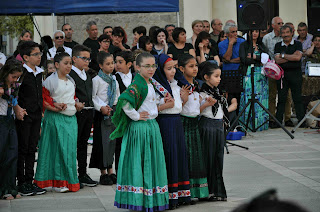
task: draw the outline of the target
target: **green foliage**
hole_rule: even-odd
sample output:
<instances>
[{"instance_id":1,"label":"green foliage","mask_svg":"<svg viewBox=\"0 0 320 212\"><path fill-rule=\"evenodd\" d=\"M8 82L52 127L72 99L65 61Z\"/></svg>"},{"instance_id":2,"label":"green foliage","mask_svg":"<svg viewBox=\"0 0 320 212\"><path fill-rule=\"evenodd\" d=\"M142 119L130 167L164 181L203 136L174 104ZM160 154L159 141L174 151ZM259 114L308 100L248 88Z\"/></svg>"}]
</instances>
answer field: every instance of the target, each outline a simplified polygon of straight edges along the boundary
<instances>
[{"instance_id":1,"label":"green foliage","mask_svg":"<svg viewBox=\"0 0 320 212\"><path fill-rule=\"evenodd\" d=\"M8 33L12 38L15 37L19 37L21 32L25 29L26 29L32 32L33 34L33 24L29 16L0 16L0 34L3 34Z\"/></svg>"}]
</instances>

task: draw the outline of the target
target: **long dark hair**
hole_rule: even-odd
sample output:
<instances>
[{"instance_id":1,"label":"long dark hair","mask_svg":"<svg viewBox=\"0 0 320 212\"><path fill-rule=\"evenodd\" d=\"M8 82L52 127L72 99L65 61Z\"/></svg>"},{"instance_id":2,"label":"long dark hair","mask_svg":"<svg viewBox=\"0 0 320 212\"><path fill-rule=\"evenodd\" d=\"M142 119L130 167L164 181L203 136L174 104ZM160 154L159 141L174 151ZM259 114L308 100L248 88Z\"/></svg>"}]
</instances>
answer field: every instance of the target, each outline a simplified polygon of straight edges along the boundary
<instances>
[{"instance_id":1,"label":"long dark hair","mask_svg":"<svg viewBox=\"0 0 320 212\"><path fill-rule=\"evenodd\" d=\"M10 73L11 74L12 74L16 72L23 72L23 66L21 62L16 59L12 57L13 58L8 59L2 68L1 67L0 74L0 83L5 85L6 83L6 79Z\"/></svg>"},{"instance_id":2,"label":"long dark hair","mask_svg":"<svg viewBox=\"0 0 320 212\"><path fill-rule=\"evenodd\" d=\"M209 33L208 33L204 31L203 31L199 33L196 39L195 44L195 50L198 51L199 51L199 44L205 39L209 39L211 38ZM207 48L210 49L211 49L210 40Z\"/></svg>"},{"instance_id":3,"label":"long dark hair","mask_svg":"<svg viewBox=\"0 0 320 212\"><path fill-rule=\"evenodd\" d=\"M260 36L260 30L258 30L259 34L257 39L257 43L258 45L262 45L262 38ZM251 43L251 35L249 35L253 32L249 31L247 34L247 42L250 43ZM254 29L253 31L255 31Z\"/></svg>"}]
</instances>

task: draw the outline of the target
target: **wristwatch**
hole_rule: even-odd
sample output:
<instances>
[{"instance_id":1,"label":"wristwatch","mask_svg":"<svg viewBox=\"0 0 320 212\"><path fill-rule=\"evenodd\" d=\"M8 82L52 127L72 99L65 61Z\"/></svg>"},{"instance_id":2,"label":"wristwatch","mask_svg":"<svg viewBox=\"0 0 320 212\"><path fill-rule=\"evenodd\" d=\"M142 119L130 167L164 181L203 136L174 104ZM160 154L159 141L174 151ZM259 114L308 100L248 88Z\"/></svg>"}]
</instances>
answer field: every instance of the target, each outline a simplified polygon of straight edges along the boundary
<instances>
[{"instance_id":1,"label":"wristwatch","mask_svg":"<svg viewBox=\"0 0 320 212\"><path fill-rule=\"evenodd\" d=\"M281 58L284 59L285 54L283 54L285 53L281 54Z\"/></svg>"}]
</instances>

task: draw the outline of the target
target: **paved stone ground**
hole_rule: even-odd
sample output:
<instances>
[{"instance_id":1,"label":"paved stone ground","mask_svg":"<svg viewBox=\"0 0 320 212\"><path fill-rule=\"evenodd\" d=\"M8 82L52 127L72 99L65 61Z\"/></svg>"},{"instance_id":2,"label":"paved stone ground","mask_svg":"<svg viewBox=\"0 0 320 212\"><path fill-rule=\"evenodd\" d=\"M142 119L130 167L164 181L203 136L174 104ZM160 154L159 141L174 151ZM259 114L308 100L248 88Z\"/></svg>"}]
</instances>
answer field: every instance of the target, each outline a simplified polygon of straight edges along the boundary
<instances>
[{"instance_id":1,"label":"paved stone ground","mask_svg":"<svg viewBox=\"0 0 320 212\"><path fill-rule=\"evenodd\" d=\"M296 139L292 139L280 129L276 129L263 132L250 133L247 137L240 141L234 141L241 145L247 146L251 149L247 150L236 147L229 147L230 153L225 155L224 176L228 197L228 202L204 202L191 206L183 206L175 211L210 211L221 212L230 211L238 205L247 201L258 194L270 188L276 188L281 199L291 200L303 206L312 212L320 212L320 133L314 134L315 130L305 129L298 129L294 135ZM0 212L43 211L107 211L116 212L127 211L115 208L113 205L115 190L115 186L99 186L92 188L86 187L78 192L61 194L52 192L42 195L22 198L17 200L10 201L0 200ZM99 180L99 171L92 169L88 169L91 177L95 180Z\"/></svg>"}]
</instances>

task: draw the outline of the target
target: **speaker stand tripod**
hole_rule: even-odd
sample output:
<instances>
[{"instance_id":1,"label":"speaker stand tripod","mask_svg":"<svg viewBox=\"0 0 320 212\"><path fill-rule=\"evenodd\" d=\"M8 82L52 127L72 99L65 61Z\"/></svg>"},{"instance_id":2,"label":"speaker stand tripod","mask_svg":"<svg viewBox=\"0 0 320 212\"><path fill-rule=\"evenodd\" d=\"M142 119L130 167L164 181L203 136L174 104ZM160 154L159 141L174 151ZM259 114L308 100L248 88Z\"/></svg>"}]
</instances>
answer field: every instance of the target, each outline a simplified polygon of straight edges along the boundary
<instances>
[{"instance_id":1,"label":"speaker stand tripod","mask_svg":"<svg viewBox=\"0 0 320 212\"><path fill-rule=\"evenodd\" d=\"M246 130L251 130L252 132L256 132L257 130L258 129L268 122L268 120L256 127L255 122L255 116L256 114L254 105L257 104L266 112L267 112L272 119L293 139L294 139L294 137L277 119L273 116L269 110L262 105L256 97L257 95L254 90L255 86L254 79L254 64L251 64L251 87L252 85L251 94L251 98L250 98L245 106L238 115L236 119L233 122L229 129L227 130L226 135L227 136L228 134L235 126L244 112L245 112L248 106L250 105L249 112L245 126ZM227 154L229 154L229 152L227 144L231 145L232 146L236 146L248 150L249 148L247 147L232 143L226 140L225 149L226 147ZM252 118L252 127L249 127L249 123L251 116ZM253 46L252 39L252 31L254 30L250 30L251 34L251 44L249 45ZM253 49L251 53L251 58L253 58ZM241 122L240 120L241 124L245 124Z\"/></svg>"}]
</instances>

